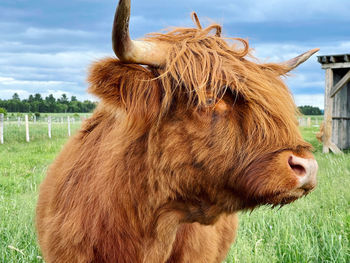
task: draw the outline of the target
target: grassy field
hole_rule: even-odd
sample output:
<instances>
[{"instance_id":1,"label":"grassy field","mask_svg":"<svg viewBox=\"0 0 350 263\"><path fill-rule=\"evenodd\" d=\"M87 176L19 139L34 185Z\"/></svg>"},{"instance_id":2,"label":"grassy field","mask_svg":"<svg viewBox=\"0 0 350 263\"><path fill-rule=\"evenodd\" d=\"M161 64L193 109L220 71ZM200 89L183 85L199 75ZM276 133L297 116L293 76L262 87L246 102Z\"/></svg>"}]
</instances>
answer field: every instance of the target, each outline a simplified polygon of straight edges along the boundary
<instances>
[{"instance_id":1,"label":"grassy field","mask_svg":"<svg viewBox=\"0 0 350 263\"><path fill-rule=\"evenodd\" d=\"M52 128L52 140L48 138L46 123L30 123L30 134L31 142L25 143L25 129L23 124L18 128L17 124L13 123L9 124L5 123L4 132L4 145L0 145L0 262L5 263L16 262L43 262L40 257L40 252L37 246L34 225L34 215L35 205L37 197L38 187L45 174L48 165L54 158L60 150L68 137L67 128L67 124L53 123ZM72 124L72 133L79 128L80 123Z\"/></svg>"},{"instance_id":2,"label":"grassy field","mask_svg":"<svg viewBox=\"0 0 350 263\"><path fill-rule=\"evenodd\" d=\"M337 156L330 154L324 156L321 152L321 146L315 138L314 134L317 130L317 126L310 128L301 128L304 137L314 145L316 157L320 166L318 188L306 198L300 200L279 210L262 207L250 213L241 213L240 218L240 225L237 241L232 247L226 262L260 263L269 262L350 262L349 246L350 234L350 153ZM36 240L33 221L39 183L45 175L46 169L60 150L67 139L66 125L57 123L53 131L52 140L48 139L47 134L46 123L31 125L31 143L25 143L24 127L18 130L18 126L14 123L5 125L5 144L0 146L0 262L8 263L13 262L42 262ZM78 122L72 125L72 130L76 130L80 126Z\"/></svg>"}]
</instances>

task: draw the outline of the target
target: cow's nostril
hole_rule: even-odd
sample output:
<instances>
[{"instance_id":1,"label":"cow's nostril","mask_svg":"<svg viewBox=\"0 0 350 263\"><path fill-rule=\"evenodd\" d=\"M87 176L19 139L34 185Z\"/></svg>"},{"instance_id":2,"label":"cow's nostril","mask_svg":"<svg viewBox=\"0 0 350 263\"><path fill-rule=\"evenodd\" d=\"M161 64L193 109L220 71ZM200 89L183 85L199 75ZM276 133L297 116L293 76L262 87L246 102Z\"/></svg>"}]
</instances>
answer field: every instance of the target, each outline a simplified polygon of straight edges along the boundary
<instances>
[{"instance_id":1,"label":"cow's nostril","mask_svg":"<svg viewBox=\"0 0 350 263\"><path fill-rule=\"evenodd\" d=\"M294 174L298 179L299 183L297 188L303 189L307 192L311 191L316 185L316 176L318 168L318 166L316 160L312 158L304 158L296 156L292 154L292 155L289 156L288 160L288 164L292 170Z\"/></svg>"},{"instance_id":2,"label":"cow's nostril","mask_svg":"<svg viewBox=\"0 0 350 263\"><path fill-rule=\"evenodd\" d=\"M301 164L297 162L296 162L295 158L292 157L294 156L290 156L288 160L288 163L291 168L295 173L295 174L299 176L303 176L306 175L306 171L305 167Z\"/></svg>"}]
</instances>

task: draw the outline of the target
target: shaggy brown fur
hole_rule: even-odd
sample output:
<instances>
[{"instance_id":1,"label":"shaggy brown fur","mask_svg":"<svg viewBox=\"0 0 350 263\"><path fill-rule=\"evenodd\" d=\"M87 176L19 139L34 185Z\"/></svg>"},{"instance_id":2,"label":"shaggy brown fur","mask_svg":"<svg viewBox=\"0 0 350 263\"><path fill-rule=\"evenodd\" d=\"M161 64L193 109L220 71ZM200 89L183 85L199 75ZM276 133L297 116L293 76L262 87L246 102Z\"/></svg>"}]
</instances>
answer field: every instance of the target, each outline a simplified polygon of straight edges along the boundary
<instances>
[{"instance_id":1,"label":"shaggy brown fur","mask_svg":"<svg viewBox=\"0 0 350 263\"><path fill-rule=\"evenodd\" d=\"M91 118L84 123L80 132L71 139L51 166L41 187L37 210L37 226L40 245L46 262L222 262L234 238L237 227L236 211L250 209L263 204L275 205L288 203L303 195L297 190L297 178L286 161L291 153L303 157L312 158L309 144L302 139L297 126L296 109L289 91L280 78L288 69L276 64L258 64L246 59L250 55L247 41L237 38L244 48L231 47L220 35L221 27L215 24L203 30L197 21L198 29L179 28L164 34L155 34L146 39L150 41L165 41L173 44L163 68L147 68L137 65L124 64L113 58L102 59L91 67L89 78L90 86L89 91L101 98L101 102Z\"/></svg>"},{"instance_id":2,"label":"shaggy brown fur","mask_svg":"<svg viewBox=\"0 0 350 263\"><path fill-rule=\"evenodd\" d=\"M316 137L318 141L322 143L323 142L324 130L324 122L322 122L320 126L320 130L316 133Z\"/></svg>"}]
</instances>

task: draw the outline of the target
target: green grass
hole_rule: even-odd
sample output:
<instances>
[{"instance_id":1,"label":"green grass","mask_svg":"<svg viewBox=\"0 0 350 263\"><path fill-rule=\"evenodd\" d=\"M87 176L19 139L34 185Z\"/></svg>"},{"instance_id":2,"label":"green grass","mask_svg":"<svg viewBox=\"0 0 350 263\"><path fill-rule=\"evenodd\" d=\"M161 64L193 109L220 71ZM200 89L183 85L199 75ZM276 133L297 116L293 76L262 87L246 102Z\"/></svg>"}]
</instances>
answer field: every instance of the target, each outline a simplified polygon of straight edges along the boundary
<instances>
[{"instance_id":1,"label":"green grass","mask_svg":"<svg viewBox=\"0 0 350 263\"><path fill-rule=\"evenodd\" d=\"M35 205L37 198L38 187L42 179L45 175L47 167L52 161L64 144L68 137L66 124L53 124L52 129L52 139L49 139L47 133L47 125L38 123L34 124L30 124L30 132L31 142L25 143L25 129L23 124L18 128L17 124L9 124L5 123L4 130L4 145L0 145L0 262L6 263L15 262L43 262L40 258L41 254L37 245L34 227L34 217ZM72 125L72 132L80 126L78 122ZM20 250L20 252L12 248Z\"/></svg>"},{"instance_id":2,"label":"green grass","mask_svg":"<svg viewBox=\"0 0 350 263\"><path fill-rule=\"evenodd\" d=\"M263 263L282 262L350 262L349 246L350 234L350 153L337 156L332 154L325 155L321 153L322 145L314 138L318 127L302 128L303 136L315 147L315 155L320 167L318 177L318 186L316 190L305 198L298 201L279 210L262 207L250 213L240 213L240 225L237 238L225 262ZM45 175L47 167L58 153L67 139L66 124L57 124L53 129L51 141L47 136L47 129L45 124L31 124L31 142L26 144L25 139L24 126L18 130L17 124L5 124L5 144L0 146L0 262L42 262L36 240L34 225L34 213L39 183ZM72 125L72 130L78 129L79 123Z\"/></svg>"}]
</instances>

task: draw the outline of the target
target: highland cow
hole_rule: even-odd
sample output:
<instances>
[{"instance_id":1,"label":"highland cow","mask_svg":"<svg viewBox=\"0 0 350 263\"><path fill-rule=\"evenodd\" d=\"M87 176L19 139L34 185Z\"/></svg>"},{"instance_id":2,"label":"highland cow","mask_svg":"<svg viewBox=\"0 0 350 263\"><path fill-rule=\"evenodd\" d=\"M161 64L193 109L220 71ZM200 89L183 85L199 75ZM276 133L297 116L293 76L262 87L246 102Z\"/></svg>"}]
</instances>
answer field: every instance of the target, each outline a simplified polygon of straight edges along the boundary
<instances>
[{"instance_id":1,"label":"highland cow","mask_svg":"<svg viewBox=\"0 0 350 263\"><path fill-rule=\"evenodd\" d=\"M120 0L116 13L113 29L113 48L118 58L107 58L93 64L89 74L90 92L102 99L91 117L83 123L81 130L70 140L51 166L41 186L37 208L36 223L39 241L45 261L49 263L82 262L222 262L235 238L238 223L237 212L263 205L285 205L309 193L316 185L317 164L310 151L312 146L303 140L298 129L296 117L297 111L290 92L282 80L283 76L311 56L317 48L284 63L258 63L252 60L247 40L235 39L242 47L228 45L228 40L221 37L221 28L217 23L203 29L195 13L192 17L198 28L177 28L162 34L153 34L141 41L130 40L129 33L130 0Z\"/></svg>"}]
</instances>

